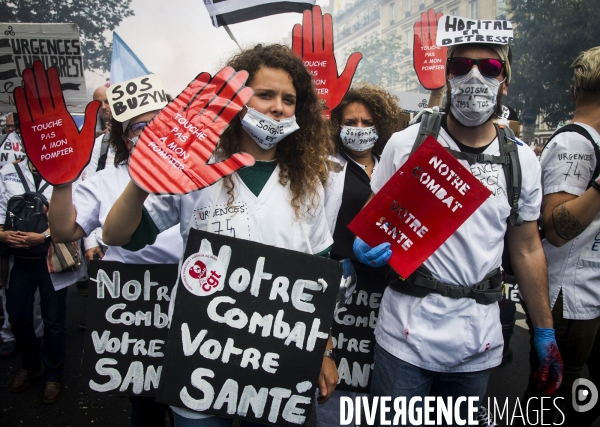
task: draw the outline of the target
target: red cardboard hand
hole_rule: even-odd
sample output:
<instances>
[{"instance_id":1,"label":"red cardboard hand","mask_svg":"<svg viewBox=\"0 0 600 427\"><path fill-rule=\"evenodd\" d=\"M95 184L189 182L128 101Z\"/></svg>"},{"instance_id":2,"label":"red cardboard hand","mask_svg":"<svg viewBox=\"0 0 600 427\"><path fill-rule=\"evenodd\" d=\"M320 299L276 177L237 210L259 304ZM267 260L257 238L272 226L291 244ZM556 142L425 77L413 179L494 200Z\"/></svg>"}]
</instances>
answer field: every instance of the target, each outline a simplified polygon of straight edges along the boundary
<instances>
[{"instance_id":1,"label":"red cardboard hand","mask_svg":"<svg viewBox=\"0 0 600 427\"><path fill-rule=\"evenodd\" d=\"M329 117L331 110L337 107L348 90L359 62L362 58L362 53L354 53L349 57L342 75L338 76L336 61L334 56L333 39L333 29L332 18L330 14L322 15L320 6L315 6L311 11L306 9L303 13L303 25L296 24L293 29L293 35L292 48L296 55L303 59L306 66L312 74L318 94L324 105L324 115Z\"/></svg>"},{"instance_id":2,"label":"red cardboard hand","mask_svg":"<svg viewBox=\"0 0 600 427\"><path fill-rule=\"evenodd\" d=\"M249 76L246 71L235 72L234 68L226 67L217 73L213 78L207 73L199 74L179 96L170 103L146 126L132 154L129 169L131 177L139 186L150 193L163 194L185 194L211 185L223 177L243 167L254 165L254 158L248 153L238 153L220 162L207 164L216 148L219 137L228 125L252 95L252 89L243 85Z\"/></svg>"},{"instance_id":3,"label":"red cardboard hand","mask_svg":"<svg viewBox=\"0 0 600 427\"><path fill-rule=\"evenodd\" d=\"M86 106L84 127L79 131L72 117L67 110L61 88L57 68L51 67L46 71L41 61L34 61L33 69L28 68L23 71L23 79L24 87L18 87L13 91L21 126L21 133L28 157L44 179L52 185L60 185L75 181L90 160L94 141L97 112L100 106L99 101L92 101Z\"/></svg>"},{"instance_id":4,"label":"red cardboard hand","mask_svg":"<svg viewBox=\"0 0 600 427\"><path fill-rule=\"evenodd\" d=\"M436 14L432 8L426 12L421 13L421 22L415 22L414 27L414 35L413 64L419 80L423 87L429 90L434 90L442 87L446 84L445 68L447 53L447 47L440 47L436 45L437 23L443 13Z\"/></svg>"}]
</instances>

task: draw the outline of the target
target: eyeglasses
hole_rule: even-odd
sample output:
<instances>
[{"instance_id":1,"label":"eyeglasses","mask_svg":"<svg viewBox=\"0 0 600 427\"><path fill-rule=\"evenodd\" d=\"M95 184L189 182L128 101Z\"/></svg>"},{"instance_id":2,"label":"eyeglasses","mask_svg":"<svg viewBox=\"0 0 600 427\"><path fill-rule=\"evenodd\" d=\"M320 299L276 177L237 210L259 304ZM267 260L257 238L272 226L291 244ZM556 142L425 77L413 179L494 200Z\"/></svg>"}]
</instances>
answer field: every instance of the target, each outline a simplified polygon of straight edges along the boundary
<instances>
[{"instance_id":1,"label":"eyeglasses","mask_svg":"<svg viewBox=\"0 0 600 427\"><path fill-rule=\"evenodd\" d=\"M136 136L140 136L144 129L148 124L150 122L139 122L132 124L127 127L126 131L129 130Z\"/></svg>"},{"instance_id":2,"label":"eyeglasses","mask_svg":"<svg viewBox=\"0 0 600 427\"><path fill-rule=\"evenodd\" d=\"M479 59L474 59L463 57L452 57L447 59L448 65L449 73L455 76L460 76L468 74L474 65L478 66L479 71L483 76L495 78L500 75L505 65L505 61L498 59L491 58Z\"/></svg>"}]
</instances>

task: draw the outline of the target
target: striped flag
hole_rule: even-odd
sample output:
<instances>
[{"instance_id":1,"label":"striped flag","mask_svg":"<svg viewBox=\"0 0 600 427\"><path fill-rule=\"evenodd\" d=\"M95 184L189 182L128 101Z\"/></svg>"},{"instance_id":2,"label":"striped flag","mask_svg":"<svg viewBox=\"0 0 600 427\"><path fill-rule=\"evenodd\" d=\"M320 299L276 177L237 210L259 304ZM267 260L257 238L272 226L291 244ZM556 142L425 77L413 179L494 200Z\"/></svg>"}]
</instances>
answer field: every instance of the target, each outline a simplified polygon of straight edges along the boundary
<instances>
[{"instance_id":1,"label":"striped flag","mask_svg":"<svg viewBox=\"0 0 600 427\"><path fill-rule=\"evenodd\" d=\"M315 5L316 0L247 0L204 0L205 5L210 15L215 27L233 24L251 20L266 16L283 13L294 12L302 13L305 9L310 9Z\"/></svg>"},{"instance_id":2,"label":"striped flag","mask_svg":"<svg viewBox=\"0 0 600 427\"><path fill-rule=\"evenodd\" d=\"M136 55L116 32L113 32L113 48L111 60L110 80L111 84L115 84L138 77L150 74L150 72Z\"/></svg>"}]
</instances>

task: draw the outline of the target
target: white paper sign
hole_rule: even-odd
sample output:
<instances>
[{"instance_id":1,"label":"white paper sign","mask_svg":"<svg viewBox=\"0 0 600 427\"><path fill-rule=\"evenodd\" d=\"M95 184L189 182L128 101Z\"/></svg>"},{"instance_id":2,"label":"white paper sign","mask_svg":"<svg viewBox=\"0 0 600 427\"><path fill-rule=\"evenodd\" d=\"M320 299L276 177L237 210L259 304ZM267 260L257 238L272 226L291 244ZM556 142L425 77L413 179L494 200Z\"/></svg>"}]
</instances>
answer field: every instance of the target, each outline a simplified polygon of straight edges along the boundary
<instances>
[{"instance_id":1,"label":"white paper sign","mask_svg":"<svg viewBox=\"0 0 600 427\"><path fill-rule=\"evenodd\" d=\"M468 43L487 43L507 45L511 43L513 39L513 30L511 22L506 20L474 20L452 15L443 15L438 24L436 43L439 46L447 46Z\"/></svg>"},{"instance_id":2,"label":"white paper sign","mask_svg":"<svg viewBox=\"0 0 600 427\"><path fill-rule=\"evenodd\" d=\"M168 102L160 79L154 74L148 75L125 81L109 87L107 91L107 96L113 118L119 122L124 122L132 118L151 111L160 110L166 106Z\"/></svg>"}]
</instances>

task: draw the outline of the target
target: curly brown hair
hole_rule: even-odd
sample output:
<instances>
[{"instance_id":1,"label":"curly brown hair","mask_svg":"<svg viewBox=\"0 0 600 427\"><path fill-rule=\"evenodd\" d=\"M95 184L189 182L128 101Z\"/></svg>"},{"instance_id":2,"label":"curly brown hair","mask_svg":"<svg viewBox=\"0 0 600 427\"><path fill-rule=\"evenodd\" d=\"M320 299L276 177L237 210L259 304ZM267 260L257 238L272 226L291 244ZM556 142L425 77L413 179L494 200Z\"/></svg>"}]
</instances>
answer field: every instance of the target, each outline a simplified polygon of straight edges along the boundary
<instances>
[{"instance_id":1,"label":"curly brown hair","mask_svg":"<svg viewBox=\"0 0 600 427\"><path fill-rule=\"evenodd\" d=\"M227 65L233 67L236 71L245 70L250 74L246 85L251 85L254 76L262 67L266 67L283 70L291 76L296 93L295 117L300 128L277 144L275 158L280 168L279 181L282 186L289 182L292 193L291 203L300 218L300 207L308 204L309 210L317 207L317 197L319 186L327 180L325 161L328 155L335 151L327 129L327 125L321 115L322 109L311 76L300 58L295 55L289 47L277 44L267 45L259 44L236 55L228 61ZM240 139L240 132L244 132L239 118L235 118L221 137L217 150L217 157L226 158L241 150ZM223 179L229 195L229 203L233 202L234 183L230 176Z\"/></svg>"},{"instance_id":2,"label":"curly brown hair","mask_svg":"<svg viewBox=\"0 0 600 427\"><path fill-rule=\"evenodd\" d=\"M339 106L334 109L331 114L331 134L338 150L343 150L343 144L340 135L343 111L346 106L352 103L359 103L363 105L368 109L372 116L377 133L379 137L373 149L375 153L380 154L392 134L400 130L399 116L402 110L398 105L399 98L380 87L368 84L362 84L353 87L349 90L342 100Z\"/></svg>"}]
</instances>

